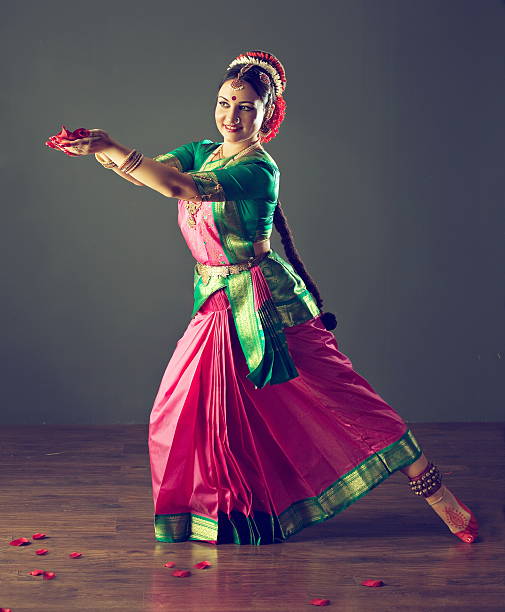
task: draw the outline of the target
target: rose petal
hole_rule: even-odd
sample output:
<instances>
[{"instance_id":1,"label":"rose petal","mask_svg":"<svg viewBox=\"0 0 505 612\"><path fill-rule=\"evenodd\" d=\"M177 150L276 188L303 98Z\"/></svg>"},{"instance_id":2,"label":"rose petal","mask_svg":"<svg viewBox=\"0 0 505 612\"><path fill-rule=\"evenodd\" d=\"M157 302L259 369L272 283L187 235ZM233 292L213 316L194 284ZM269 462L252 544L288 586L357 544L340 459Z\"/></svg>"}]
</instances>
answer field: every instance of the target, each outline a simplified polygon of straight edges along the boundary
<instances>
[{"instance_id":1,"label":"rose petal","mask_svg":"<svg viewBox=\"0 0 505 612\"><path fill-rule=\"evenodd\" d=\"M69 557L76 558L78 558L82 556L82 553L78 552L73 552L69 554Z\"/></svg>"},{"instance_id":2,"label":"rose petal","mask_svg":"<svg viewBox=\"0 0 505 612\"><path fill-rule=\"evenodd\" d=\"M365 586L374 587L379 587L384 585L383 581L381 580L375 580L369 579L371 580L365 580L361 582L361 585Z\"/></svg>"},{"instance_id":3,"label":"rose petal","mask_svg":"<svg viewBox=\"0 0 505 612\"><path fill-rule=\"evenodd\" d=\"M23 546L31 543L29 539L22 537L21 537L10 542L10 545L17 546Z\"/></svg>"},{"instance_id":4,"label":"rose petal","mask_svg":"<svg viewBox=\"0 0 505 612\"><path fill-rule=\"evenodd\" d=\"M55 572L50 572L44 571L43 576L44 579L51 579L55 578L56 574Z\"/></svg>"},{"instance_id":5,"label":"rose petal","mask_svg":"<svg viewBox=\"0 0 505 612\"><path fill-rule=\"evenodd\" d=\"M44 573L44 570L40 569L35 569L28 573L29 575L33 575L35 576L40 575Z\"/></svg>"},{"instance_id":6,"label":"rose petal","mask_svg":"<svg viewBox=\"0 0 505 612\"><path fill-rule=\"evenodd\" d=\"M48 553L49 552L48 549L40 548L42 549L38 549L34 552L38 555L44 555Z\"/></svg>"},{"instance_id":7,"label":"rose petal","mask_svg":"<svg viewBox=\"0 0 505 612\"><path fill-rule=\"evenodd\" d=\"M168 567L170 568L175 566L176 564L173 562L168 562L164 564L164 567Z\"/></svg>"},{"instance_id":8,"label":"rose petal","mask_svg":"<svg viewBox=\"0 0 505 612\"><path fill-rule=\"evenodd\" d=\"M176 571L172 572L172 575L178 577L186 577L191 575L191 572L188 570L174 570Z\"/></svg>"},{"instance_id":9,"label":"rose petal","mask_svg":"<svg viewBox=\"0 0 505 612\"><path fill-rule=\"evenodd\" d=\"M12 612L12 609L8 608L0 608L0 612Z\"/></svg>"},{"instance_id":10,"label":"rose petal","mask_svg":"<svg viewBox=\"0 0 505 612\"><path fill-rule=\"evenodd\" d=\"M209 567L212 565L207 561L203 561L194 565L193 567L199 569L206 569L204 568Z\"/></svg>"},{"instance_id":11,"label":"rose petal","mask_svg":"<svg viewBox=\"0 0 505 612\"><path fill-rule=\"evenodd\" d=\"M32 535L32 539L36 539L34 540L46 538L46 534L44 533L37 533Z\"/></svg>"},{"instance_id":12,"label":"rose petal","mask_svg":"<svg viewBox=\"0 0 505 612\"><path fill-rule=\"evenodd\" d=\"M317 606L326 606L330 605L330 600L328 599L323 599L317 598L310 601L311 604Z\"/></svg>"}]
</instances>

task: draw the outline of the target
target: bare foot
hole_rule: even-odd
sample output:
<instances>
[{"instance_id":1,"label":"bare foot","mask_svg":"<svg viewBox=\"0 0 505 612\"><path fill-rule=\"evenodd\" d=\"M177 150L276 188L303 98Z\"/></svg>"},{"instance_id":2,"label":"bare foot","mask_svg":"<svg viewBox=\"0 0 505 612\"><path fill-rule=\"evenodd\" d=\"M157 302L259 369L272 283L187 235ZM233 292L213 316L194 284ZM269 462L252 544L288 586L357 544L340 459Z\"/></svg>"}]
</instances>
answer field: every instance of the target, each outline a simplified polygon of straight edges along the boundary
<instances>
[{"instance_id":1,"label":"bare foot","mask_svg":"<svg viewBox=\"0 0 505 612\"><path fill-rule=\"evenodd\" d=\"M469 543L473 542L477 536L478 532L478 526L477 521L471 510L459 501L445 485L441 485L438 491L431 496L425 498L428 503L446 524L452 533L456 535L463 541Z\"/></svg>"}]
</instances>

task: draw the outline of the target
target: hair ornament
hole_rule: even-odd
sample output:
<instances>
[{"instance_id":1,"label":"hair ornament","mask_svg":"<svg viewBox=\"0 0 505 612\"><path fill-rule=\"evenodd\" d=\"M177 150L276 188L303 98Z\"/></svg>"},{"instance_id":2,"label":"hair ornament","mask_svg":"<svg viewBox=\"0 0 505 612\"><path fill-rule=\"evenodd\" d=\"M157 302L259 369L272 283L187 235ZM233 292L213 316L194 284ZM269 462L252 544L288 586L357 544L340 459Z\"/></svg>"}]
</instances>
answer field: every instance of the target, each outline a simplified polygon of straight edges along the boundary
<instances>
[{"instance_id":1,"label":"hair ornament","mask_svg":"<svg viewBox=\"0 0 505 612\"><path fill-rule=\"evenodd\" d=\"M234 90L239 90L244 89L244 82L242 78L245 73L252 68L252 64L249 64L242 67L239 72L235 79L231 82L231 88Z\"/></svg>"},{"instance_id":2,"label":"hair ornament","mask_svg":"<svg viewBox=\"0 0 505 612\"><path fill-rule=\"evenodd\" d=\"M273 82L276 97L281 96L284 91L286 84L286 79L284 67L278 59L271 54L262 52L252 51L238 55L229 65L228 68L229 69L238 64L255 65L260 67L269 74Z\"/></svg>"}]
</instances>

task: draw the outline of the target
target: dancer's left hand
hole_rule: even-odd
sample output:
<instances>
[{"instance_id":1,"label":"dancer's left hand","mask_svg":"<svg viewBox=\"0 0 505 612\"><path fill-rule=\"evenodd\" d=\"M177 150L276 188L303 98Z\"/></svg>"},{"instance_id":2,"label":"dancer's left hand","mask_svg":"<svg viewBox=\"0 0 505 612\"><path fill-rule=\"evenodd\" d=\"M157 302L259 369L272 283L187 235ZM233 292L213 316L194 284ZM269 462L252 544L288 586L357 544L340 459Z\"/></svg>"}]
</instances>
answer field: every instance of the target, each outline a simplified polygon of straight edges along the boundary
<instances>
[{"instance_id":1,"label":"dancer's left hand","mask_svg":"<svg viewBox=\"0 0 505 612\"><path fill-rule=\"evenodd\" d=\"M70 140L63 138L60 139L60 144L73 153L80 155L88 155L102 152L111 146L113 142L108 133L100 129L90 129L90 135L86 137L74 140Z\"/></svg>"}]
</instances>

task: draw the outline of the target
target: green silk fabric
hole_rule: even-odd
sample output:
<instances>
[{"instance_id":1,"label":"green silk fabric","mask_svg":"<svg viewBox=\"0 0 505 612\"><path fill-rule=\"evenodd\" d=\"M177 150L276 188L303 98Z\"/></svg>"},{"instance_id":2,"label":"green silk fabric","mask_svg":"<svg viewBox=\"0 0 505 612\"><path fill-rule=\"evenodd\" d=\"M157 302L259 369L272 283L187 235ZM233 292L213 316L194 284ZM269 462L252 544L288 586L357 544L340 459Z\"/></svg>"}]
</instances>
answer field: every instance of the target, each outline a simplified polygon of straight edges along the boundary
<instances>
[{"instance_id":1,"label":"green silk fabric","mask_svg":"<svg viewBox=\"0 0 505 612\"><path fill-rule=\"evenodd\" d=\"M219 289L224 288L230 303L236 329L249 369L248 378L258 387L283 382L299 375L289 355L283 328L300 324L320 314L316 301L293 266L272 249L259 265L272 296L262 307L255 312L253 287L250 270L246 270L226 277L211 277L205 285L195 266L194 273L194 301L192 314L193 318L207 298ZM212 202L213 217L223 252L230 263L239 263L255 256L253 242L270 238L273 226L273 219L279 191L279 170L273 158L264 150L254 150L222 167L230 158L208 162L209 158L220 144L209 140L190 142L153 159L177 167L180 171L192 174L202 199Z\"/></svg>"}]
</instances>

